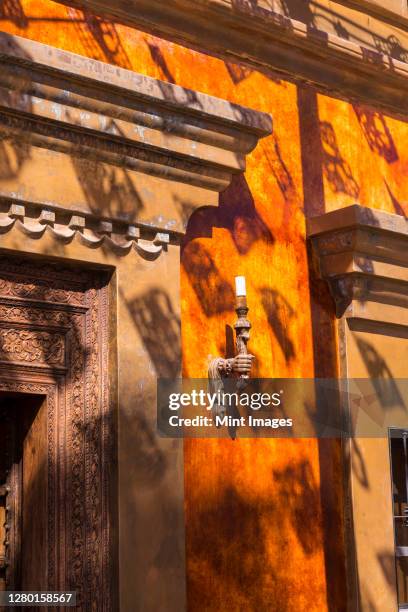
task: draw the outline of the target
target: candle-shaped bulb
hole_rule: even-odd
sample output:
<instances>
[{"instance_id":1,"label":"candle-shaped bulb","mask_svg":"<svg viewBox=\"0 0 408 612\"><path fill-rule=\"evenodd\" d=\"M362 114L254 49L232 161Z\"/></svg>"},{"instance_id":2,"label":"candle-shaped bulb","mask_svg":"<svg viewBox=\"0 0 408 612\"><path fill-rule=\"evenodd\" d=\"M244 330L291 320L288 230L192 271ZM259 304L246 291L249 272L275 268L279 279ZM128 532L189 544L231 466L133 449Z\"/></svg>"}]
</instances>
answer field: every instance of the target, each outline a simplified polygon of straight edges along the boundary
<instances>
[{"instance_id":1,"label":"candle-shaped bulb","mask_svg":"<svg viewBox=\"0 0 408 612\"><path fill-rule=\"evenodd\" d=\"M236 276L235 279L236 297L242 297L246 296L246 286L245 277L243 276Z\"/></svg>"}]
</instances>

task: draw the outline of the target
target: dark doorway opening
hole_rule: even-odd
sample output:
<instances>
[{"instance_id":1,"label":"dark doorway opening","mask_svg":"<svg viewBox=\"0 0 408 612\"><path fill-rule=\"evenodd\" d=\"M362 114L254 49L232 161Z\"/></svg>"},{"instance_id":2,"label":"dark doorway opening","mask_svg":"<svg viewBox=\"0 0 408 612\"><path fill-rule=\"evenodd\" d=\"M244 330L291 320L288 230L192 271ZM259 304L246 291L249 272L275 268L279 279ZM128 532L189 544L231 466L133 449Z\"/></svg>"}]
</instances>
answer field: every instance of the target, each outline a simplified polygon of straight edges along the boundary
<instances>
[{"instance_id":1,"label":"dark doorway opening","mask_svg":"<svg viewBox=\"0 0 408 612\"><path fill-rule=\"evenodd\" d=\"M46 570L47 566L47 416L45 396L1 392L0 397L0 590L46 590L47 586Z\"/></svg>"}]
</instances>

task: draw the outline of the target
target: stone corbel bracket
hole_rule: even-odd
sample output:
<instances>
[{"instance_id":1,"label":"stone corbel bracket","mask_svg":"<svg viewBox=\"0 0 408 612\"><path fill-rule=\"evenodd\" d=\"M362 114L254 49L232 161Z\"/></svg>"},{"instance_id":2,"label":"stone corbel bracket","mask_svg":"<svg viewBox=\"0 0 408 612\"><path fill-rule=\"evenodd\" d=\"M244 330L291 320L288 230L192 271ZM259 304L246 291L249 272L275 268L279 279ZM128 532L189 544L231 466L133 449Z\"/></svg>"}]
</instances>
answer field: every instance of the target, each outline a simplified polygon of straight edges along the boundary
<instances>
[{"instance_id":1,"label":"stone corbel bracket","mask_svg":"<svg viewBox=\"0 0 408 612\"><path fill-rule=\"evenodd\" d=\"M307 223L307 233L312 245L314 263L320 277L328 282L336 304L337 317L358 318L398 325L408 325L408 223L404 217L357 205L353 205L321 216L310 218Z\"/></svg>"},{"instance_id":2,"label":"stone corbel bracket","mask_svg":"<svg viewBox=\"0 0 408 612\"><path fill-rule=\"evenodd\" d=\"M38 43L0 32L0 137L12 171L6 175L0 172L0 197L18 200L22 203L43 204L133 223L144 223L159 231L184 232L189 216L198 206L218 205L218 193L228 187L233 175L244 171L246 155L256 146L258 139L272 132L271 116L206 95Z\"/></svg>"}]
</instances>

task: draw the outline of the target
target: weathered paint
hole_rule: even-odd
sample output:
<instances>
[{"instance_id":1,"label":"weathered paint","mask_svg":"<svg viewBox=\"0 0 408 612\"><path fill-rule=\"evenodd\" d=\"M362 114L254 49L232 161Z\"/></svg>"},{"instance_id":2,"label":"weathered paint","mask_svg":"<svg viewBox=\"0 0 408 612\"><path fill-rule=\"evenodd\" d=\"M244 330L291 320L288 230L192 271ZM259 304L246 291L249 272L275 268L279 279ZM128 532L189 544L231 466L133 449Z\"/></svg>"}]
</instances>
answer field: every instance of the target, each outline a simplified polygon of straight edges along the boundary
<instances>
[{"instance_id":1,"label":"weathered paint","mask_svg":"<svg viewBox=\"0 0 408 612\"><path fill-rule=\"evenodd\" d=\"M12 15L4 8L1 29L273 114L274 134L261 142L248 159L246 172L221 196L218 210L204 209L194 214L182 254L182 322L184 375L205 377L208 357L225 351L225 324L233 324L233 278L237 273L246 275L251 319L253 327L250 349L256 356L255 374L261 377L332 375L337 372L333 342L334 309L323 284L309 277L304 217L358 202L365 205L403 214L408 212L408 132L408 124L294 85L116 24L104 22L47 0L15 1ZM344 594L340 524L335 508L340 482L338 445L319 445L314 441L207 441L186 441L185 477L187 532L188 592L190 610L264 610L280 612L295 610L326 611L327 599L340 610ZM335 585L331 571L338 577Z\"/></svg>"}]
</instances>

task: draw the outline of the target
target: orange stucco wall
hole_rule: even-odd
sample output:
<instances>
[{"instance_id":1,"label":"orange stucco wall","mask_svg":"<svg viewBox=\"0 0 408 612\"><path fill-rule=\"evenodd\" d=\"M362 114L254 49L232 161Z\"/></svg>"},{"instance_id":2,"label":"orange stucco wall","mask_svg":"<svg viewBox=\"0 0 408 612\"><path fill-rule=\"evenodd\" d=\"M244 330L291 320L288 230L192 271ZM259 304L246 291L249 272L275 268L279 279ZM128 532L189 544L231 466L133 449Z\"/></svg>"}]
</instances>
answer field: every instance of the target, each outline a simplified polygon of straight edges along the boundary
<instances>
[{"instance_id":1,"label":"orange stucco wall","mask_svg":"<svg viewBox=\"0 0 408 612\"><path fill-rule=\"evenodd\" d=\"M0 29L182 85L272 114L274 119L274 135L262 141L248 159L245 176L236 178L230 188L220 197L220 208L198 211L192 218L182 257L182 322L184 373L189 376L206 376L207 357L225 351L225 325L233 323L233 276L245 274L253 331L249 349L256 355L256 376L307 377L336 374L332 303L323 284L310 277L305 240L305 217L357 202L400 214L408 211L408 124L367 109L362 109L241 66L234 65L116 24L108 23L47 0L16 0L0 3ZM342 556L336 482L340 482L337 444L308 441L213 441L186 441L185 473L187 532L188 594L190 610L326 611L328 600L345 595L341 568Z\"/></svg>"}]
</instances>

